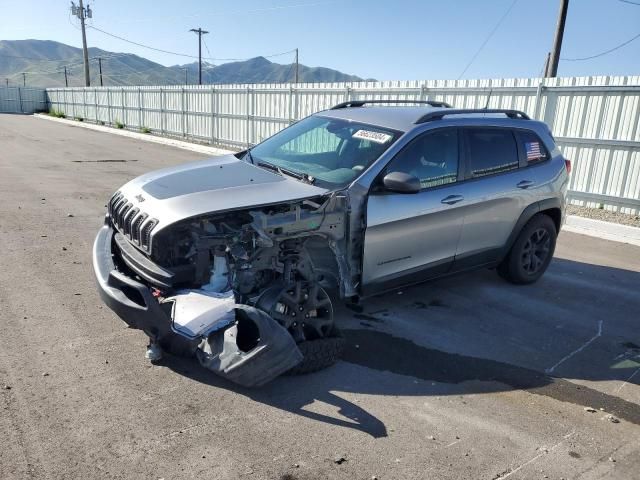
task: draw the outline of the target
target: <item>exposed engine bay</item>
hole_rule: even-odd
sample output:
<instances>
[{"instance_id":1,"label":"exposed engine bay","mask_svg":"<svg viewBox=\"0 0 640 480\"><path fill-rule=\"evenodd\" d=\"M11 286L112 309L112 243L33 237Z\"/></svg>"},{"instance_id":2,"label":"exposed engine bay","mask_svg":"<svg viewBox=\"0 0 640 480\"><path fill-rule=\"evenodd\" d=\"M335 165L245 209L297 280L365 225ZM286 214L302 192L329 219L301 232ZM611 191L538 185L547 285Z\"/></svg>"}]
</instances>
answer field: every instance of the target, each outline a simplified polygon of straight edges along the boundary
<instances>
[{"instance_id":1,"label":"exposed engine bay","mask_svg":"<svg viewBox=\"0 0 640 480\"><path fill-rule=\"evenodd\" d=\"M171 335L145 330L151 339L151 357L160 355L159 345L169 351L176 335L183 337L182 344L188 344L204 366L237 382L249 386L259 385L288 370L312 371L324 367L312 359L311 365L304 365L303 349L311 342L334 340L340 336L334 324L332 303L327 290L337 291L341 297L354 295L359 276L350 266L350 260L359 266L361 244L347 245L348 198L335 193L328 196L257 209L216 213L185 220L154 232L148 254L142 253L115 224L114 248L120 253L115 265L148 286L171 321ZM263 352L258 373L242 367L243 358L248 363L262 350L272 350L269 357Z\"/></svg>"}]
</instances>

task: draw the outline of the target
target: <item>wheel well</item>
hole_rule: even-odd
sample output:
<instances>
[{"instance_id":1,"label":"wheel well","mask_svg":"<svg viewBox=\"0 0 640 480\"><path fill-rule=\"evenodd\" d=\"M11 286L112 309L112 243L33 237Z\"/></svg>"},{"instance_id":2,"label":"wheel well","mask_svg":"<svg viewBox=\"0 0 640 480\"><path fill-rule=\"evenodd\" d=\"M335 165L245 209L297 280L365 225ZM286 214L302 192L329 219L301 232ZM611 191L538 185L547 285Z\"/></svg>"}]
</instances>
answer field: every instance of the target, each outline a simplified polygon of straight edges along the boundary
<instances>
[{"instance_id":1,"label":"wheel well","mask_svg":"<svg viewBox=\"0 0 640 480\"><path fill-rule=\"evenodd\" d=\"M328 244L327 240L319 236L311 236L305 243L305 249L309 256L315 271L322 279L321 284L329 288L337 288L341 280L340 274L335 254Z\"/></svg>"},{"instance_id":2,"label":"wheel well","mask_svg":"<svg viewBox=\"0 0 640 480\"><path fill-rule=\"evenodd\" d=\"M556 229L556 233L560 231L561 225L561 210L558 208L551 208L549 209L543 210L538 213L540 213L549 216L554 222Z\"/></svg>"}]
</instances>

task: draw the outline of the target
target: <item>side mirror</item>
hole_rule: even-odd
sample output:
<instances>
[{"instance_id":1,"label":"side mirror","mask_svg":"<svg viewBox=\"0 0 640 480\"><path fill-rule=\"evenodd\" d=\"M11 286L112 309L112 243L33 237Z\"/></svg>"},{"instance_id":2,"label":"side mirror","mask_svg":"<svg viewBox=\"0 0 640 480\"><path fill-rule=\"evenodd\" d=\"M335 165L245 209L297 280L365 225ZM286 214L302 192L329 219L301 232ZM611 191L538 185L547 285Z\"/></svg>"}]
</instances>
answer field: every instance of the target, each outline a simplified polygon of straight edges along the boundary
<instances>
[{"instance_id":1,"label":"side mirror","mask_svg":"<svg viewBox=\"0 0 640 480\"><path fill-rule=\"evenodd\" d=\"M382 182L386 190L398 193L418 193L421 189L421 185L419 179L416 177L407 173L396 171L388 173L384 178Z\"/></svg>"}]
</instances>

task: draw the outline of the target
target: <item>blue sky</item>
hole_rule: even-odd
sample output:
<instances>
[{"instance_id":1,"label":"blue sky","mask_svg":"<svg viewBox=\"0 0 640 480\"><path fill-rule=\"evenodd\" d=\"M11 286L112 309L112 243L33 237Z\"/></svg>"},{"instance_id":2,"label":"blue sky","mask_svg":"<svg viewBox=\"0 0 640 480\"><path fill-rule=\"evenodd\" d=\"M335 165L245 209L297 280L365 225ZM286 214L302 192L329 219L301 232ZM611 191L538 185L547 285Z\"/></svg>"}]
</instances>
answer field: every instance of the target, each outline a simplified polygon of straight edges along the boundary
<instances>
[{"instance_id":1,"label":"blue sky","mask_svg":"<svg viewBox=\"0 0 640 480\"><path fill-rule=\"evenodd\" d=\"M98 28L135 41L162 49L197 55L197 36L189 28L201 27L212 32L204 38L212 58L247 58L300 48L300 62L312 66L325 66L361 76L383 80L454 79L459 77L482 43L512 4L513 0L217 0L157 0L151 1L96 0L90 2L94 15L92 22ZM546 54L551 46L560 0L518 0L512 9L462 78L532 77L540 75ZM590 56L611 48L640 33L640 6L618 0L571 0L562 55L569 58ZM81 46L80 32L69 14L69 2L65 0L1 0L0 35L2 39L50 39L76 46ZM560 61L559 76L640 74L640 43L639 39L612 53L592 60L576 62ZM192 60L152 51L126 43L94 30L88 30L88 45L112 51L134 53L166 65L188 63ZM293 54L270 59L279 63L291 63Z\"/></svg>"}]
</instances>

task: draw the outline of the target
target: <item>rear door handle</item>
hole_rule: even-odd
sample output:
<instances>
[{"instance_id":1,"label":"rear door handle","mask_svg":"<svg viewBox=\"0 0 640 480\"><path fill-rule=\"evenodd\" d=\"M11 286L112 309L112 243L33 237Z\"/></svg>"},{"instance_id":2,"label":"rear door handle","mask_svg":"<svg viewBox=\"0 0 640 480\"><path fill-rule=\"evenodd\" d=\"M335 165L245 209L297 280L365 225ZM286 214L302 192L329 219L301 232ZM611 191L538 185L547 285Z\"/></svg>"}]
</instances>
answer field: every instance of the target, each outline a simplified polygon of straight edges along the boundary
<instances>
[{"instance_id":1,"label":"rear door handle","mask_svg":"<svg viewBox=\"0 0 640 480\"><path fill-rule=\"evenodd\" d=\"M461 201L464 200L464 197L460 195L450 195L441 200L441 203L445 204L452 205Z\"/></svg>"},{"instance_id":2,"label":"rear door handle","mask_svg":"<svg viewBox=\"0 0 640 480\"><path fill-rule=\"evenodd\" d=\"M522 189L526 189L530 187L534 184L534 182L529 180L523 180L516 185L517 187Z\"/></svg>"}]
</instances>

